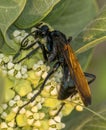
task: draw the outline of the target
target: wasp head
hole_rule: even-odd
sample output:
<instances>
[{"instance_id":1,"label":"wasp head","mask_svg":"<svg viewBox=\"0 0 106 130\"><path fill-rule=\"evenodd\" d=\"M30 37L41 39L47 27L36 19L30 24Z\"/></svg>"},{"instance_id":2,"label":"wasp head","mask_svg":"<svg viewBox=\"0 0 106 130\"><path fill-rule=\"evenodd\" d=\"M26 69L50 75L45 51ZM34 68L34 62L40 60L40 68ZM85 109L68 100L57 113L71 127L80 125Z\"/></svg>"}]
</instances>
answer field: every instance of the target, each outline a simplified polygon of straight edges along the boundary
<instances>
[{"instance_id":1,"label":"wasp head","mask_svg":"<svg viewBox=\"0 0 106 130\"><path fill-rule=\"evenodd\" d=\"M42 26L38 28L37 33L39 36L43 38L47 36L49 31L49 27L46 25L42 25Z\"/></svg>"}]
</instances>

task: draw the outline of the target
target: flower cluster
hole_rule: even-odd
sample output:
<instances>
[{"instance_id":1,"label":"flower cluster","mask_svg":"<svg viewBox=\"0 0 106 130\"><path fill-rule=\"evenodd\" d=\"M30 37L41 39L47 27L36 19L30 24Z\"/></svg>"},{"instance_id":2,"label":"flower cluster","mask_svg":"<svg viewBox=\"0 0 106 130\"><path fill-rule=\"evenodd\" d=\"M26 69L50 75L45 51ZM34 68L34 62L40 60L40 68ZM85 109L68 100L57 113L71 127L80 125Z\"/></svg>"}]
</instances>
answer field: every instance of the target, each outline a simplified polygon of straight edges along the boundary
<instances>
[{"instance_id":1,"label":"flower cluster","mask_svg":"<svg viewBox=\"0 0 106 130\"><path fill-rule=\"evenodd\" d=\"M38 91L41 85L48 74L49 70L50 72L50 67L43 63L43 60L38 60L32 64L31 65L31 69L28 69L28 68L27 64L21 64L23 63L15 64L13 62L13 56L7 56L1 53L0 56L0 68L3 74L5 74L5 78L6 82L5 87L6 90L4 99L4 103L1 104L0 109L0 129L5 130L17 130L21 128L23 130L60 130L65 127L65 125L61 120L64 115L67 115L73 110L77 103L82 103L80 98L78 94L74 96L69 98L65 101L64 102L66 103L63 108L58 114L59 115L56 114L60 108L62 103L62 101L57 100L57 96L60 85L62 74L61 69L58 70L54 75L49 78L45 85L44 89L40 95L32 102L30 103L26 106L22 108L16 118L16 121L15 119L16 114L21 106L27 103ZM14 32L15 41L19 42L25 37L27 33L18 31ZM80 111L82 110L82 106L77 106L76 109ZM38 55L39 52L35 54L35 58L37 54ZM17 121L17 126L16 128L16 123Z\"/></svg>"},{"instance_id":2,"label":"flower cluster","mask_svg":"<svg viewBox=\"0 0 106 130\"><path fill-rule=\"evenodd\" d=\"M22 66L20 62L20 64L14 64L13 61L13 57L11 56L5 56L4 54L0 54L0 69L2 69L3 74L10 76L13 76L18 79L22 79L20 78L26 79L28 77L27 72L27 66L25 65Z\"/></svg>"}]
</instances>

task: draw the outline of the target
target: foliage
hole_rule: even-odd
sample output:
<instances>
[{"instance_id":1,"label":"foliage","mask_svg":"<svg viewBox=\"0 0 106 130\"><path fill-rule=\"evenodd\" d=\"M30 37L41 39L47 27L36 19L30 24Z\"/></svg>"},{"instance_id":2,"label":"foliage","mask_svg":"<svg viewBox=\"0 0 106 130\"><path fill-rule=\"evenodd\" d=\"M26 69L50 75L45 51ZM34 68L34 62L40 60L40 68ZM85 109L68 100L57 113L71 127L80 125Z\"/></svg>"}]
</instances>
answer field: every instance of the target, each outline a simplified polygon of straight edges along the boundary
<instances>
[{"instance_id":1,"label":"foliage","mask_svg":"<svg viewBox=\"0 0 106 130\"><path fill-rule=\"evenodd\" d=\"M90 58L92 54L92 48L106 40L106 7L105 3L104 6L101 10L98 9L98 5L96 1L97 0L43 0L29 0L31 1L25 0L0 0L0 52L1 52L8 55L13 54L15 54L19 48L19 44L15 43L12 38L12 34L14 30L19 29L26 29L28 32L30 27L34 26L40 22L42 21L47 23L55 29L59 30L63 32L68 36L72 36L73 38L71 45L75 51L75 52L78 56L79 61L84 69L86 68ZM79 128L80 118L78 119L79 123L72 124L75 126L70 126L69 122L67 124L67 130L75 129L82 130L82 127ZM76 117L71 117L71 114L65 121L71 121L72 119L76 120ZM84 130L90 130L92 126L88 125L87 126ZM83 120L88 120L88 118L83 117L85 118L80 120L83 122ZM98 130L102 130L102 128L98 126ZM104 108L100 108L100 112L105 108L103 107ZM95 120L92 118L91 120L89 117L90 121ZM96 129L97 128L93 127L92 130ZM106 127L106 125L103 126Z\"/></svg>"}]
</instances>

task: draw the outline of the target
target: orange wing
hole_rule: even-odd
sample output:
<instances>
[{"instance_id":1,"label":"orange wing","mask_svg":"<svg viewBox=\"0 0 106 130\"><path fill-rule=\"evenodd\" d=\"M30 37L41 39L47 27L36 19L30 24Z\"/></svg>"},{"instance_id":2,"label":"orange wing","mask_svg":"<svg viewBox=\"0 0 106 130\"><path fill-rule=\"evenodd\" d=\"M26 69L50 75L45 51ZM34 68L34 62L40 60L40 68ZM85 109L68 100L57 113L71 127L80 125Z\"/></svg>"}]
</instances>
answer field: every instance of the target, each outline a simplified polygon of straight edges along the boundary
<instances>
[{"instance_id":1,"label":"orange wing","mask_svg":"<svg viewBox=\"0 0 106 130\"><path fill-rule=\"evenodd\" d=\"M91 105L91 92L86 78L77 59L70 45L68 44L63 44L65 45L64 48L63 54L66 61L68 65L70 72L70 74L73 80L78 91L85 106L89 105L90 103ZM61 49L63 49L62 47Z\"/></svg>"}]
</instances>

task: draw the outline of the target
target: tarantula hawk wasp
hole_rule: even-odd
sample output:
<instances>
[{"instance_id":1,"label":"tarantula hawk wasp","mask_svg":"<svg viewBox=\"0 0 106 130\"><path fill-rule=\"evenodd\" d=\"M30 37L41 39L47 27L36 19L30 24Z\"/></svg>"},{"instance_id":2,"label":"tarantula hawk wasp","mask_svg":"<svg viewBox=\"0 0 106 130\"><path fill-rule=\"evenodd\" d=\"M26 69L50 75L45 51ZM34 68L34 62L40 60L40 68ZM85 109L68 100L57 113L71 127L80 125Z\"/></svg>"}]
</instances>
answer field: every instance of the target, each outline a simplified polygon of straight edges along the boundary
<instances>
[{"instance_id":1,"label":"tarantula hawk wasp","mask_svg":"<svg viewBox=\"0 0 106 130\"><path fill-rule=\"evenodd\" d=\"M95 80L96 76L92 74L87 73L82 71L81 67L70 45L70 41L73 39L71 37L67 39L65 35L61 32L56 30L50 31L49 27L46 25L42 25L38 26L36 31L33 32L27 36L22 40L20 49L14 57L15 60L19 54L21 50L26 50L30 48L36 44L37 42L39 45L39 46L31 51L31 52L17 62L15 63L18 63L31 56L39 48L41 48L43 55L45 61L49 62L53 62L55 61L53 68L48 74L44 81L40 87L39 90L27 103L20 107L19 111L17 112L16 116L23 107L34 101L37 96L41 93L44 88L45 84L51 75L53 75L53 73L55 73L60 66L62 67L63 75L61 83L61 86L58 95L58 99L61 100L67 99L70 96L72 96L78 92L85 106L91 104L91 92L88 84L92 83ZM33 35L37 40L33 43L27 46L27 38L31 35ZM46 38L46 48L39 40L39 38ZM86 77L91 78L88 82L86 78ZM63 109L62 108L64 104L62 104L62 107L59 109Z\"/></svg>"}]
</instances>

